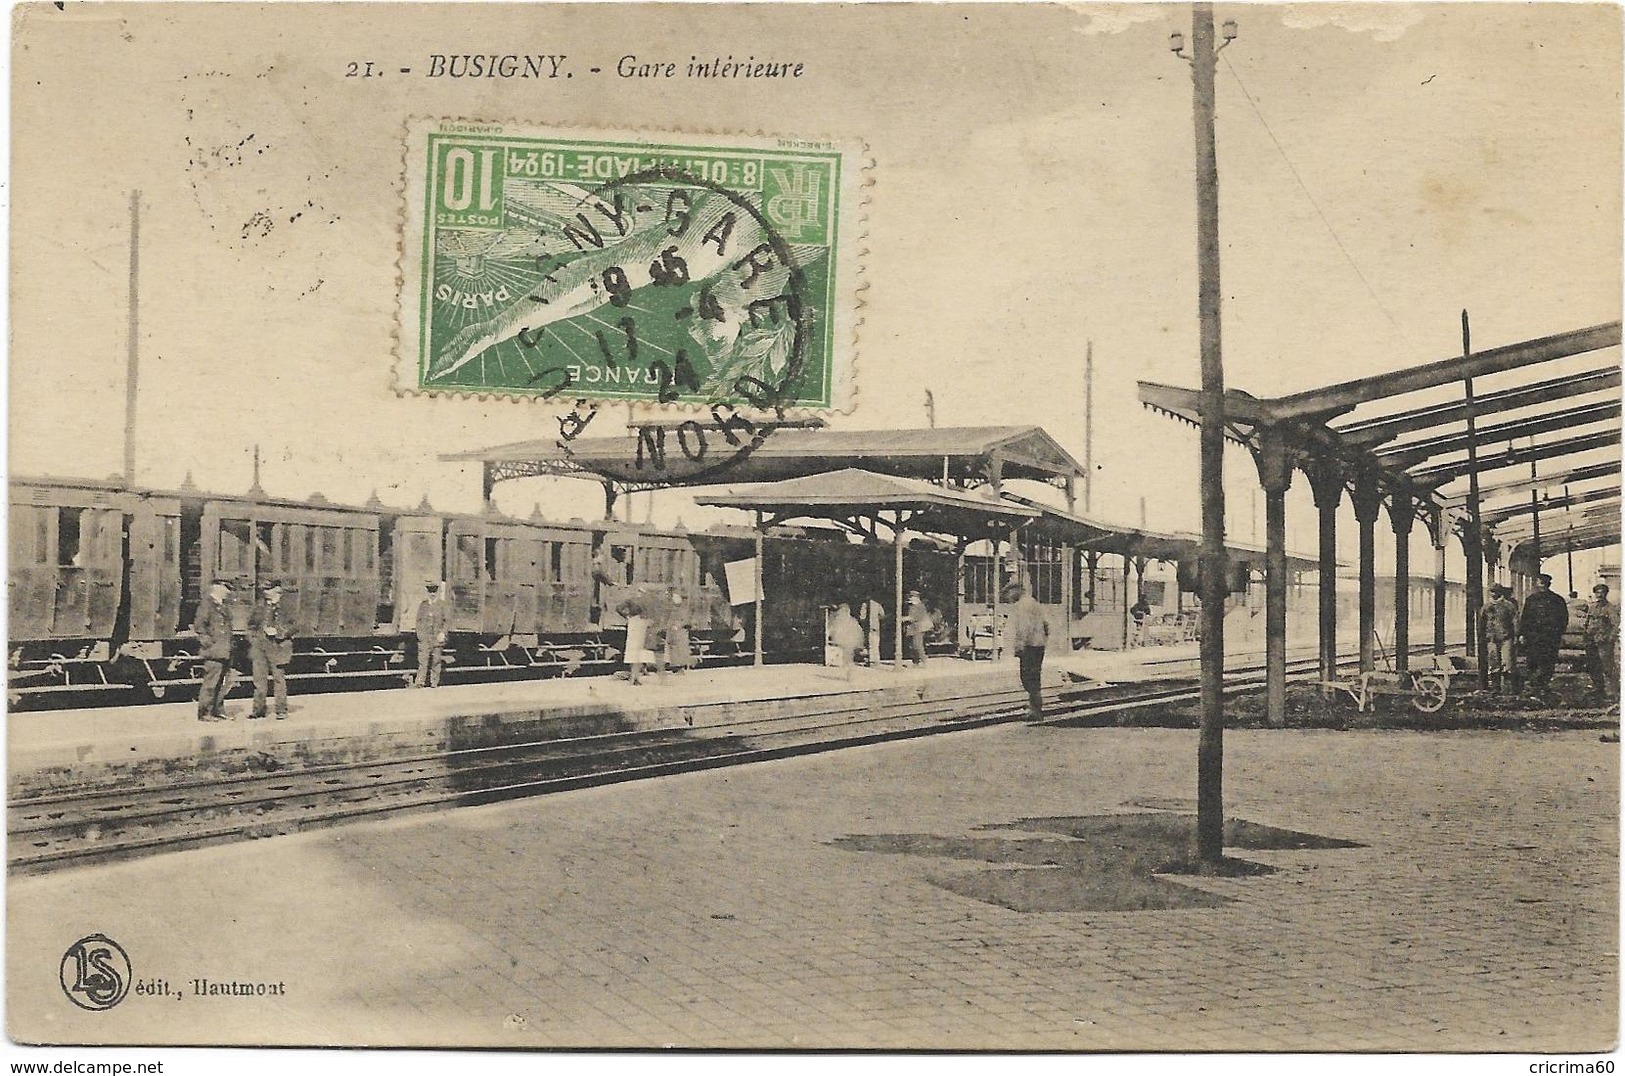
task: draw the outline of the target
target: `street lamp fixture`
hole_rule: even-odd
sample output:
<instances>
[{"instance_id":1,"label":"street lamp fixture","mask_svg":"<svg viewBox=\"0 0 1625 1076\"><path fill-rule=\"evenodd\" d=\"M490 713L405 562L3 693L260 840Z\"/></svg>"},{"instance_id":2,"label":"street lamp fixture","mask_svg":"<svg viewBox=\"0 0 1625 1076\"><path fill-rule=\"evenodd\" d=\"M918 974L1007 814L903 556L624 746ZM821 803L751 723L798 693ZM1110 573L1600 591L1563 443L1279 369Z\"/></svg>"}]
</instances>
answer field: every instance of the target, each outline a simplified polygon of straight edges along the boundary
<instances>
[{"instance_id":1,"label":"street lamp fixture","mask_svg":"<svg viewBox=\"0 0 1625 1076\"><path fill-rule=\"evenodd\" d=\"M1236 21L1232 19L1227 19L1222 23L1221 30L1223 41L1215 51L1221 50L1235 40L1238 35L1238 27Z\"/></svg>"},{"instance_id":2,"label":"street lamp fixture","mask_svg":"<svg viewBox=\"0 0 1625 1076\"><path fill-rule=\"evenodd\" d=\"M1169 45L1170 49L1175 55L1188 62L1191 57L1184 52L1184 44L1185 38L1183 33L1177 31L1170 34Z\"/></svg>"}]
</instances>

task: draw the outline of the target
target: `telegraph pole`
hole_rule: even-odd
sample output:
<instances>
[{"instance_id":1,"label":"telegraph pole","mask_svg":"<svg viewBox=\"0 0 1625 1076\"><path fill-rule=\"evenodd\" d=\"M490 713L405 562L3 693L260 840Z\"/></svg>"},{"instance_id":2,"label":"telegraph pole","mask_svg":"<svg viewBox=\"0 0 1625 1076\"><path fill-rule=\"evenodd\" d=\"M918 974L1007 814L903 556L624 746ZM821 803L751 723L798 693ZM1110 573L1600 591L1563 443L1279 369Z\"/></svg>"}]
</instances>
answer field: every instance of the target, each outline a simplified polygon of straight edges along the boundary
<instances>
[{"instance_id":1,"label":"telegraph pole","mask_svg":"<svg viewBox=\"0 0 1625 1076\"><path fill-rule=\"evenodd\" d=\"M1572 536L1572 522L1568 522L1568 541L1566 545L1566 553L1568 588L1569 593L1575 593L1573 557ZM1570 510L1569 489L1565 484L1564 489L1564 514L1566 523L1571 518Z\"/></svg>"},{"instance_id":2,"label":"telegraph pole","mask_svg":"<svg viewBox=\"0 0 1625 1076\"><path fill-rule=\"evenodd\" d=\"M1532 513L1532 540L1535 570L1535 574L1539 574L1542 561L1539 490L1532 487L1530 492ZM1536 459L1530 458L1530 481L1538 481L1538 464ZM1531 435L1530 446L1532 454L1534 450L1534 439Z\"/></svg>"},{"instance_id":3,"label":"telegraph pole","mask_svg":"<svg viewBox=\"0 0 1625 1076\"><path fill-rule=\"evenodd\" d=\"M139 364L138 358L139 338L138 305L139 246L139 219L140 191L132 191L130 198L130 242L128 278L127 325L127 360L124 457L123 477L126 484L133 484L135 480L135 433Z\"/></svg>"},{"instance_id":4,"label":"telegraph pole","mask_svg":"<svg viewBox=\"0 0 1625 1076\"><path fill-rule=\"evenodd\" d=\"M1083 495L1085 516L1090 515L1092 509L1093 453L1093 366L1092 341L1086 342L1085 381L1084 476L1084 484Z\"/></svg>"},{"instance_id":5,"label":"telegraph pole","mask_svg":"<svg viewBox=\"0 0 1625 1076\"><path fill-rule=\"evenodd\" d=\"M1211 3L1193 4L1191 55L1184 56L1182 35L1172 35L1171 48L1192 64L1195 139L1199 285L1198 294L1202 388L1200 410L1200 457L1202 536L1200 559L1201 633L1200 643L1201 709L1198 751L1197 852L1200 861L1211 864L1221 861L1223 844L1222 745L1223 717L1223 619L1227 591L1224 540L1223 441L1224 388L1221 345L1219 240L1215 115L1216 52L1236 37L1236 23L1224 22L1224 44L1216 44Z\"/></svg>"},{"instance_id":6,"label":"telegraph pole","mask_svg":"<svg viewBox=\"0 0 1625 1076\"><path fill-rule=\"evenodd\" d=\"M1467 561L1466 572L1466 633L1469 649L1474 655L1477 667L1480 691L1488 689L1487 645L1477 625L1482 604L1483 576L1482 528L1473 386L1472 377L1464 372L1465 413L1469 470L1468 521L1463 543ZM1461 313L1462 341L1464 368L1470 363L1471 355L1469 314L1465 309Z\"/></svg>"}]
</instances>

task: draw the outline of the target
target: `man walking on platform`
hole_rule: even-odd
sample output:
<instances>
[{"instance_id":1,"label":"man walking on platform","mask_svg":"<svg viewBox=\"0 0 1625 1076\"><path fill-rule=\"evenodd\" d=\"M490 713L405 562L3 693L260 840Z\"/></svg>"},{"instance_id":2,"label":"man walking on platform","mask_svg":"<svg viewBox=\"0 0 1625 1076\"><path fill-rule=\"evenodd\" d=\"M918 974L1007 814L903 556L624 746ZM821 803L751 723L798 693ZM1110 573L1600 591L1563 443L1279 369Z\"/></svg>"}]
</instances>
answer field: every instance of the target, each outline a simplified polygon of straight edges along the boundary
<instances>
[{"instance_id":1,"label":"man walking on platform","mask_svg":"<svg viewBox=\"0 0 1625 1076\"><path fill-rule=\"evenodd\" d=\"M249 646L255 693L250 718L259 719L267 716L266 699L269 685L274 689L276 719L285 719L288 715L286 668L292 657L294 632L290 614L282 602L282 586L280 580L268 579L261 584L261 600L255 604L249 619Z\"/></svg>"},{"instance_id":2,"label":"man walking on platform","mask_svg":"<svg viewBox=\"0 0 1625 1076\"><path fill-rule=\"evenodd\" d=\"M1021 683L1028 695L1030 720L1036 721L1042 719L1041 672L1050 628L1039 603L1020 583L1010 583L1002 596L1013 604L1007 625L1007 643L1018 657Z\"/></svg>"},{"instance_id":3,"label":"man walking on platform","mask_svg":"<svg viewBox=\"0 0 1625 1076\"><path fill-rule=\"evenodd\" d=\"M933 627L932 619L918 590L911 590L908 594L904 612L904 634L906 655L898 657L900 662L904 657L918 666L926 665L925 636Z\"/></svg>"},{"instance_id":4,"label":"man walking on platform","mask_svg":"<svg viewBox=\"0 0 1625 1076\"><path fill-rule=\"evenodd\" d=\"M1480 623L1486 647L1490 688L1503 695L1516 694L1518 680L1515 655L1518 612L1516 603L1511 600L1508 588L1493 583L1489 589L1490 597L1480 612Z\"/></svg>"},{"instance_id":5,"label":"man walking on platform","mask_svg":"<svg viewBox=\"0 0 1625 1076\"><path fill-rule=\"evenodd\" d=\"M1589 672L1598 701L1608 704L1618 700L1618 644L1620 625L1619 608L1608 601L1609 586L1600 583L1592 588L1593 599L1584 628Z\"/></svg>"},{"instance_id":6,"label":"man walking on platform","mask_svg":"<svg viewBox=\"0 0 1625 1076\"><path fill-rule=\"evenodd\" d=\"M1555 669L1562 638L1568 619L1567 603L1551 590L1551 575L1541 574L1536 577L1536 586L1525 599L1518 625L1519 633L1523 640L1528 667L1528 687L1531 695L1541 698L1548 697L1550 681Z\"/></svg>"},{"instance_id":7,"label":"man walking on platform","mask_svg":"<svg viewBox=\"0 0 1625 1076\"><path fill-rule=\"evenodd\" d=\"M427 596L418 607L415 627L417 639L418 670L413 687L440 687L445 660L444 651L449 623L449 604L440 594L440 584L436 580L425 583Z\"/></svg>"},{"instance_id":8,"label":"man walking on platform","mask_svg":"<svg viewBox=\"0 0 1625 1076\"><path fill-rule=\"evenodd\" d=\"M224 578L216 578L211 585L209 595L200 602L193 624L193 630L198 640L203 668L196 715L200 721L225 721L224 700L230 686L228 676L233 639L230 613L226 604L232 589L230 581Z\"/></svg>"}]
</instances>

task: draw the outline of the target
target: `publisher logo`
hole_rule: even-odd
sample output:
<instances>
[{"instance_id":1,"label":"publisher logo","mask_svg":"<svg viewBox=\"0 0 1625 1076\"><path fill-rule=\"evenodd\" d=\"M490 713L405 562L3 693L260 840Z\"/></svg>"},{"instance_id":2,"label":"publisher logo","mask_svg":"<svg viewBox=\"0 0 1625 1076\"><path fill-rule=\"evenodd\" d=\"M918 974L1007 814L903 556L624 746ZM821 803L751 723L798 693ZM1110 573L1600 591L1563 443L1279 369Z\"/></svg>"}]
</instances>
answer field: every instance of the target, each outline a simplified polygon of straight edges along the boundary
<instances>
[{"instance_id":1,"label":"publisher logo","mask_svg":"<svg viewBox=\"0 0 1625 1076\"><path fill-rule=\"evenodd\" d=\"M131 967L129 959L122 947L103 934L94 934L78 940L64 952L60 967L60 979L64 992L73 1003L87 1010L100 1011L112 1008L124 999L131 984Z\"/></svg>"}]
</instances>

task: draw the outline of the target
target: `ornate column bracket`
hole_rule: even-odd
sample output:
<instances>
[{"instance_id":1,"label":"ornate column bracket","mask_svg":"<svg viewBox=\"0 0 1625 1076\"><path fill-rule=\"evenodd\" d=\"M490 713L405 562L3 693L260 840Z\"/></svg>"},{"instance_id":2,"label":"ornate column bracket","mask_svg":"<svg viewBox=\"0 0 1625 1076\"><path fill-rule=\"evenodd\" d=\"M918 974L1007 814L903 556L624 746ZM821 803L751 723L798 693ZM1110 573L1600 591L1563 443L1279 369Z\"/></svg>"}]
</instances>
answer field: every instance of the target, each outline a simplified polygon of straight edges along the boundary
<instances>
[{"instance_id":1,"label":"ornate column bracket","mask_svg":"<svg viewBox=\"0 0 1625 1076\"><path fill-rule=\"evenodd\" d=\"M1335 509L1341 502L1349 478L1346 466L1340 461L1317 455L1310 457L1302 463L1301 467L1310 483L1314 501L1318 509L1325 510L1329 507Z\"/></svg>"},{"instance_id":2,"label":"ornate column bracket","mask_svg":"<svg viewBox=\"0 0 1625 1076\"><path fill-rule=\"evenodd\" d=\"M1428 504L1426 511L1422 513L1423 522L1429 531L1435 550L1442 550L1446 548L1450 534L1454 529L1452 515L1436 504Z\"/></svg>"},{"instance_id":3,"label":"ornate column bracket","mask_svg":"<svg viewBox=\"0 0 1625 1076\"><path fill-rule=\"evenodd\" d=\"M1352 501L1356 518L1361 524L1374 523L1381 511L1383 502L1383 491L1378 481L1378 472L1375 467L1367 466L1356 467L1353 477Z\"/></svg>"},{"instance_id":4,"label":"ornate column bracket","mask_svg":"<svg viewBox=\"0 0 1625 1076\"><path fill-rule=\"evenodd\" d=\"M1259 445L1251 450L1263 489L1268 493L1284 493L1290 488L1294 471L1298 465L1301 454L1285 433L1276 427L1265 427L1259 430Z\"/></svg>"},{"instance_id":5,"label":"ornate column bracket","mask_svg":"<svg viewBox=\"0 0 1625 1076\"><path fill-rule=\"evenodd\" d=\"M1405 540L1409 536L1418 515L1418 507L1415 501L1407 494L1395 491L1390 498L1389 511L1390 522L1396 538Z\"/></svg>"}]
</instances>

